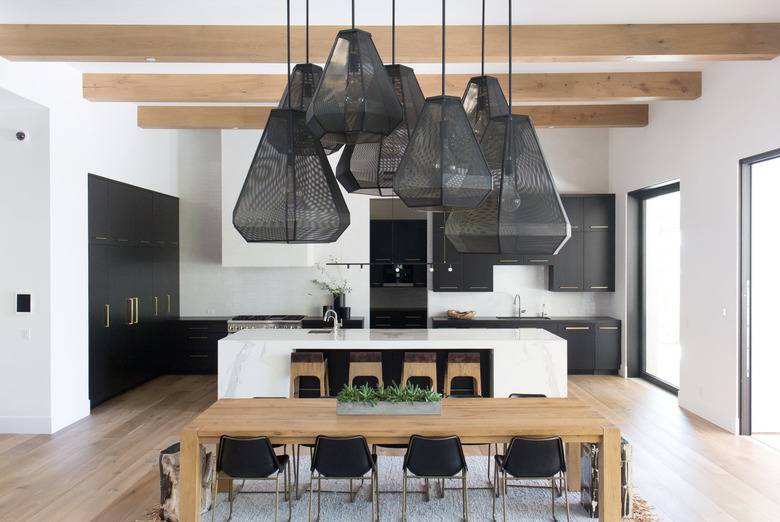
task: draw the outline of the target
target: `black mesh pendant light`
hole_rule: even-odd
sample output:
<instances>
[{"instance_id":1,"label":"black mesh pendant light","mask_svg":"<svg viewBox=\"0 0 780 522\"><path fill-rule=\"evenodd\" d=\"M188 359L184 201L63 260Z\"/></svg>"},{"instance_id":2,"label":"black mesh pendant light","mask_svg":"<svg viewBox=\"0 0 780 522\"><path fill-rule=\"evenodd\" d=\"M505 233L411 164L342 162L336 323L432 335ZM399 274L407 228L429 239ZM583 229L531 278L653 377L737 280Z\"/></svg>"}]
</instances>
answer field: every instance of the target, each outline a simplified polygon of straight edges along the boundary
<instances>
[{"instance_id":1,"label":"black mesh pendant light","mask_svg":"<svg viewBox=\"0 0 780 522\"><path fill-rule=\"evenodd\" d=\"M477 210L451 215L445 224L445 235L460 253L556 254L570 236L571 228L534 128L528 116L507 115L491 119L485 131L481 144L486 159L494 176L494 189L483 205ZM509 15L510 105L511 99L511 5L510 1Z\"/></svg>"},{"instance_id":2,"label":"black mesh pendant light","mask_svg":"<svg viewBox=\"0 0 780 522\"><path fill-rule=\"evenodd\" d=\"M247 242L322 243L335 241L349 225L350 218L348 209L321 145L306 124L305 111L290 108L291 102L288 97L288 108L271 110L270 115L233 212L233 224ZM289 0L288 1L288 72L290 67L289 34Z\"/></svg>"},{"instance_id":3,"label":"black mesh pendant light","mask_svg":"<svg viewBox=\"0 0 780 522\"><path fill-rule=\"evenodd\" d=\"M306 63L295 65L278 107L281 109L287 107L306 111L309 106L323 73L323 69L317 65L309 63L309 1L306 0ZM323 142L322 144L326 154L331 154L341 148L342 144ZM291 92L292 94L291 99L287 100Z\"/></svg>"},{"instance_id":4,"label":"black mesh pendant light","mask_svg":"<svg viewBox=\"0 0 780 522\"><path fill-rule=\"evenodd\" d=\"M482 1L482 43L481 66L481 75L471 78L461 99L467 116L477 138L481 142L489 121L493 117L506 115L510 113L509 106L497 78L485 75L484 70L485 26L485 0Z\"/></svg>"},{"instance_id":5,"label":"black mesh pendant light","mask_svg":"<svg viewBox=\"0 0 780 522\"><path fill-rule=\"evenodd\" d=\"M307 123L317 137L328 142L351 144L379 142L392 131L402 120L403 112L394 89L369 33L354 28L354 0L352 29L339 31L325 66L324 72L307 112Z\"/></svg>"},{"instance_id":6,"label":"black mesh pendant light","mask_svg":"<svg viewBox=\"0 0 780 522\"><path fill-rule=\"evenodd\" d=\"M412 69L395 63L395 1L393 1L393 64L385 67L395 90L396 95L403 109L403 120L391 133L380 142L346 146L336 169L337 179L348 192L381 196L394 196L393 187L393 177L409 142L410 137L416 126L425 101L422 91Z\"/></svg>"},{"instance_id":7,"label":"black mesh pendant light","mask_svg":"<svg viewBox=\"0 0 780 522\"><path fill-rule=\"evenodd\" d=\"M442 7L442 95L426 99L420 118L394 177L394 190L407 206L415 210L446 212L468 210L479 207L494 187L491 174L459 98L444 95L445 79L445 4L443 0Z\"/></svg>"}]
</instances>

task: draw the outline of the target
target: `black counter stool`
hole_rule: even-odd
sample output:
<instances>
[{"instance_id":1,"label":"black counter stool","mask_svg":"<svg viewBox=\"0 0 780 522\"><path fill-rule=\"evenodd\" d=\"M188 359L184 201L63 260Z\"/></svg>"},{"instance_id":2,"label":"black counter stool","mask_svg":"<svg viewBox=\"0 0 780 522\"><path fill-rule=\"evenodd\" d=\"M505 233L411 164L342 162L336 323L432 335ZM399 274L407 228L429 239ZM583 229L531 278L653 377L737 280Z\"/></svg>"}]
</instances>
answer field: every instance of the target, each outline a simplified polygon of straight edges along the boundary
<instances>
[{"instance_id":1,"label":"black counter stool","mask_svg":"<svg viewBox=\"0 0 780 522\"><path fill-rule=\"evenodd\" d=\"M382 367L382 356L381 352L350 352L349 377L348 384L352 385L355 378L362 377L374 377L377 381L377 387L383 386Z\"/></svg>"},{"instance_id":2,"label":"black counter stool","mask_svg":"<svg viewBox=\"0 0 780 522\"><path fill-rule=\"evenodd\" d=\"M473 380L473 395L481 396L481 375L480 354L476 353L450 352L448 355L447 364L445 372L444 395L447 396L451 395L451 383L454 378L459 377L471 377Z\"/></svg>"},{"instance_id":3,"label":"black counter stool","mask_svg":"<svg viewBox=\"0 0 780 522\"><path fill-rule=\"evenodd\" d=\"M427 377L431 382L431 388L435 391L437 391L436 352L404 352L402 370L401 385L405 386L409 378L416 377Z\"/></svg>"},{"instance_id":4,"label":"black counter stool","mask_svg":"<svg viewBox=\"0 0 780 522\"><path fill-rule=\"evenodd\" d=\"M290 398L294 398L300 396L300 377L315 377L319 379L320 387L320 396L324 396L329 395L329 387L327 367L327 361L321 352L291 352L290 380Z\"/></svg>"}]
</instances>

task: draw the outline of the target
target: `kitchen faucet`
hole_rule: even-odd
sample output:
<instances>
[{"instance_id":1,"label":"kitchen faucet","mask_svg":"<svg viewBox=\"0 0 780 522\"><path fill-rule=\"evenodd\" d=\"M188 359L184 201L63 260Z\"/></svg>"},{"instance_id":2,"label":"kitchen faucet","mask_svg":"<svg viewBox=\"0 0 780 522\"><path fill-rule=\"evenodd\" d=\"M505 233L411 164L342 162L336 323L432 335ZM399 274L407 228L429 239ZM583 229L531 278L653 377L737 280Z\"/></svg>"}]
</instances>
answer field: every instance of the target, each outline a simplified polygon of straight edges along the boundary
<instances>
[{"instance_id":1,"label":"kitchen faucet","mask_svg":"<svg viewBox=\"0 0 780 522\"><path fill-rule=\"evenodd\" d=\"M521 302L521 298L519 294L515 294L513 304L516 305L516 309L515 307L517 317L521 317L525 310L522 309Z\"/></svg>"},{"instance_id":2,"label":"kitchen faucet","mask_svg":"<svg viewBox=\"0 0 780 522\"><path fill-rule=\"evenodd\" d=\"M332 309L328 309L325 313L323 317L323 322L327 322L332 315L333 321L333 332L336 333L338 332L341 325L337 315L336 311Z\"/></svg>"}]
</instances>

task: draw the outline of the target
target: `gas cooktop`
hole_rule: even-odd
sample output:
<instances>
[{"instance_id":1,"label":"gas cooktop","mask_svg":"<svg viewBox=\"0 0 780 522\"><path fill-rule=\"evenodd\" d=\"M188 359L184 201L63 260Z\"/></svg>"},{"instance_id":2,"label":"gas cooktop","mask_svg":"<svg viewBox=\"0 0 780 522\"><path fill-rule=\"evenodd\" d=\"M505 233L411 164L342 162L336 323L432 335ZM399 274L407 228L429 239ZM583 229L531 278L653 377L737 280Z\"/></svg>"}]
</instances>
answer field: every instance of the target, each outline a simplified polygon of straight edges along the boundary
<instances>
[{"instance_id":1,"label":"gas cooktop","mask_svg":"<svg viewBox=\"0 0 780 522\"><path fill-rule=\"evenodd\" d=\"M306 316L302 315L239 315L232 318L233 321L300 321Z\"/></svg>"}]
</instances>

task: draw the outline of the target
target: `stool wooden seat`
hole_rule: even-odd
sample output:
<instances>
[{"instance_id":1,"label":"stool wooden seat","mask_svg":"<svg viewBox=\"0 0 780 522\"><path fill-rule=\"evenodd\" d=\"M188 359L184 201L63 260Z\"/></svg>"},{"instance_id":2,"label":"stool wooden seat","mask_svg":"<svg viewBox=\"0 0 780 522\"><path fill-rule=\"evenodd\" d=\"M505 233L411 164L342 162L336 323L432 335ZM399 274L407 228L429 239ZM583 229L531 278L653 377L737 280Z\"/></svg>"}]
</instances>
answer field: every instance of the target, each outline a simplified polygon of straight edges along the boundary
<instances>
[{"instance_id":1,"label":"stool wooden seat","mask_svg":"<svg viewBox=\"0 0 780 522\"><path fill-rule=\"evenodd\" d=\"M375 377L377 380L377 387L383 386L382 368L382 356L381 352L350 352L349 377L349 385L352 385L355 378L360 377Z\"/></svg>"},{"instance_id":2,"label":"stool wooden seat","mask_svg":"<svg viewBox=\"0 0 780 522\"><path fill-rule=\"evenodd\" d=\"M401 385L405 386L409 378L414 377L425 377L430 378L432 390L437 391L436 352L406 352L404 355L402 369Z\"/></svg>"},{"instance_id":3,"label":"stool wooden seat","mask_svg":"<svg viewBox=\"0 0 780 522\"><path fill-rule=\"evenodd\" d=\"M451 393L451 383L454 378L459 377L471 377L473 380L473 395L481 395L481 375L480 354L476 353L450 352L448 356L445 374L444 395L448 397Z\"/></svg>"},{"instance_id":4,"label":"stool wooden seat","mask_svg":"<svg viewBox=\"0 0 780 522\"><path fill-rule=\"evenodd\" d=\"M320 396L324 396L329 395L329 387L327 365L327 361L321 352L291 352L290 380L290 398L294 398L300 395L300 377L315 377L319 379L320 387Z\"/></svg>"}]
</instances>

